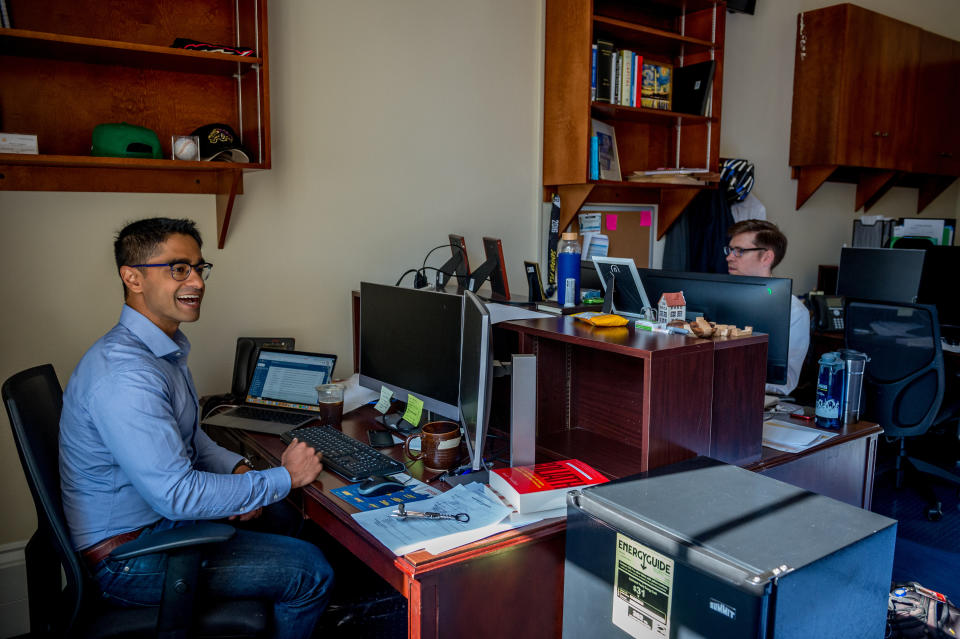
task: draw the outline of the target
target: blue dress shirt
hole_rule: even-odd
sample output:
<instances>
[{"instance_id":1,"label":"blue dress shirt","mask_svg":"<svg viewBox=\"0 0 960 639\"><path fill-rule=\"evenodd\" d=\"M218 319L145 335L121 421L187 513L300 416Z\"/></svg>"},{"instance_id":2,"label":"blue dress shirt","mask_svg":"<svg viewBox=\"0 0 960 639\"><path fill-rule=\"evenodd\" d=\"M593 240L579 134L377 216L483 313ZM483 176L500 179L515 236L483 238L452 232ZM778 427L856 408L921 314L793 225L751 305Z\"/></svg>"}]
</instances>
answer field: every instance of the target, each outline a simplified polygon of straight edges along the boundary
<instances>
[{"instance_id":1,"label":"blue dress shirt","mask_svg":"<svg viewBox=\"0 0 960 639\"><path fill-rule=\"evenodd\" d=\"M197 394L187 364L190 342L179 329L172 339L146 317L125 304L118 324L86 351L66 387L60 426L60 464L63 505L75 547L81 550L113 535L141 528L164 518L172 520L217 519L240 514L279 501L290 492L290 474L281 467L241 474L230 474L241 457L217 445L199 428Z\"/></svg>"}]
</instances>

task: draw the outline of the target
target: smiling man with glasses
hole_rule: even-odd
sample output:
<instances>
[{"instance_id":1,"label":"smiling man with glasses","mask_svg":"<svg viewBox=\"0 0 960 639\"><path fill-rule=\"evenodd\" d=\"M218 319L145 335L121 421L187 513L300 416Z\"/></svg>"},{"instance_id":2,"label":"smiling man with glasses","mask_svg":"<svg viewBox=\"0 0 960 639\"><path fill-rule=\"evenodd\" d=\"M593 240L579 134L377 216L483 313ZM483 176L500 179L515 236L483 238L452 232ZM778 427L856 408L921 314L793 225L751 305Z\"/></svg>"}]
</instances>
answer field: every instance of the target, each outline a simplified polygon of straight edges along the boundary
<instances>
[{"instance_id":1,"label":"smiling man with glasses","mask_svg":"<svg viewBox=\"0 0 960 639\"><path fill-rule=\"evenodd\" d=\"M781 262L786 253L787 239L775 224L764 220L751 219L738 222L728 229L729 242L723 249L730 274L749 276L770 277L774 268ZM787 381L784 385L766 384L766 390L770 393L787 395L797 387L803 362L809 347L810 335L810 315L803 303L794 295L791 302L790 335L789 339Z\"/></svg>"},{"instance_id":2,"label":"smiling man with glasses","mask_svg":"<svg viewBox=\"0 0 960 639\"><path fill-rule=\"evenodd\" d=\"M60 437L60 463L63 505L72 539L106 596L120 605L158 606L166 567L163 557L154 554L118 562L107 557L113 549L138 536L210 519L231 519L242 527L227 542L206 546L199 578L205 593L220 599L261 599L274 601L274 630L277 637L309 637L330 596L333 572L322 552L311 543L281 534L281 502L292 489L312 484L323 467L314 449L295 439L282 454L280 467L255 472L246 459L215 444L199 427L198 397L187 363L190 343L178 326L198 319L211 264L203 259L201 238L193 221L154 217L129 224L119 232L113 248L124 291L124 303L119 322L87 351L72 375L64 393Z\"/></svg>"}]
</instances>

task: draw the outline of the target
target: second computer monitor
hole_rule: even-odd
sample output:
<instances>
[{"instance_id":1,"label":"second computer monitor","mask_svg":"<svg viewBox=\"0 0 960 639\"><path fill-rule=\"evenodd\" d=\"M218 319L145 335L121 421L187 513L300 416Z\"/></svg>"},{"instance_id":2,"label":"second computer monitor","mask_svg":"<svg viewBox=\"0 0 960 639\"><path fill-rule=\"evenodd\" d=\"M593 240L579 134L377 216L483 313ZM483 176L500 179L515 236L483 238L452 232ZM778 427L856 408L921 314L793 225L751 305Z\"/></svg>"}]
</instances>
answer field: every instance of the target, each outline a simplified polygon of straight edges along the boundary
<instances>
[{"instance_id":1,"label":"second computer monitor","mask_svg":"<svg viewBox=\"0 0 960 639\"><path fill-rule=\"evenodd\" d=\"M483 458L484 443L487 432L489 418L493 370L491 320L486 306L475 294L465 290L464 295L460 379L460 399L461 421L473 471L481 470Z\"/></svg>"},{"instance_id":2,"label":"second computer monitor","mask_svg":"<svg viewBox=\"0 0 960 639\"><path fill-rule=\"evenodd\" d=\"M657 305L662 294L682 291L686 302L687 319L692 318L699 314L716 323L731 324L741 328L752 326L754 330L768 335L766 382L774 384L786 384L792 297L792 280L785 278L741 276L737 275L666 271L651 269L638 269L640 277L651 300Z\"/></svg>"},{"instance_id":3,"label":"second computer monitor","mask_svg":"<svg viewBox=\"0 0 960 639\"><path fill-rule=\"evenodd\" d=\"M912 303L917 300L924 260L925 251L917 249L905 249L842 247L837 284L837 295L858 299L888 302L903 302Z\"/></svg>"},{"instance_id":4,"label":"second computer monitor","mask_svg":"<svg viewBox=\"0 0 960 639\"><path fill-rule=\"evenodd\" d=\"M408 393L422 400L426 409L455 421L459 420L460 362L463 299L460 295L362 282L360 301L360 344L359 381L361 386L379 391L382 385L393 391L398 400L406 401Z\"/></svg>"}]
</instances>

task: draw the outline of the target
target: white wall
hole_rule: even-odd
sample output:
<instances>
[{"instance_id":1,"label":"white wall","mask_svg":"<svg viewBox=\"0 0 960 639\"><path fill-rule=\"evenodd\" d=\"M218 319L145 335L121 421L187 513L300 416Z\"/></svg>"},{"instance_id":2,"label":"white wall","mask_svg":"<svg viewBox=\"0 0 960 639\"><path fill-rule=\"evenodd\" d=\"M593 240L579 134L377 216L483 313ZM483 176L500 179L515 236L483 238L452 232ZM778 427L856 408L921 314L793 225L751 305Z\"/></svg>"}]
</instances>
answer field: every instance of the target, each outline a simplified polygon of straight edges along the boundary
<instances>
[{"instance_id":1,"label":"white wall","mask_svg":"<svg viewBox=\"0 0 960 639\"><path fill-rule=\"evenodd\" d=\"M756 181L753 192L765 205L769 219L780 226L789 239L787 254L775 275L794 278L794 293L802 294L816 287L817 264L838 264L842 242L850 243L853 221L864 212L854 212L856 186L851 184L825 183L799 210L795 210L797 181L791 179L788 163L795 49L796 17L800 12L837 4L836 0L757 0L756 15L728 14L726 30L721 143L720 156L746 158L755 163ZM897 0L858 0L856 4L954 39L960 39L960 4L955 0L923 0L912 2ZM868 213L897 217L916 216L918 189L892 188ZM922 212L922 217L957 218L960 213L960 187L956 182Z\"/></svg>"},{"instance_id":2,"label":"white wall","mask_svg":"<svg viewBox=\"0 0 960 639\"><path fill-rule=\"evenodd\" d=\"M247 175L224 251L215 249L214 196L0 192L0 297L0 379L29 366L52 361L64 383L85 349L116 321L122 298L111 256L112 235L128 220L157 215L193 217L209 242L204 255L215 264L200 322L184 327L194 344L190 363L201 394L228 389L237 335L291 335L305 349L340 353L339 374L352 371L349 293L363 279L393 283L404 269L419 266L425 252L454 232L466 236L471 260L480 263L482 234L502 237L512 284L522 289L522 260L536 258L539 207L543 0L417 0L413 2L275 0L269 5L273 170ZM799 211L794 211L795 189L787 164L796 12L829 3L809 0L759 0L756 16L728 15L721 154L749 158L758 165L757 194L792 241L780 274L796 278L795 291L813 287L817 263L837 263L840 243L850 237L855 187L828 183ZM4 415L0 419L0 499L6 515L0 526L0 544L27 539L35 526L33 509ZM862 0L860 4L960 40L956 0ZM916 191L895 188L871 212L901 216L915 211ZM956 217L959 191L954 185L927 210L930 216Z\"/></svg>"}]
</instances>

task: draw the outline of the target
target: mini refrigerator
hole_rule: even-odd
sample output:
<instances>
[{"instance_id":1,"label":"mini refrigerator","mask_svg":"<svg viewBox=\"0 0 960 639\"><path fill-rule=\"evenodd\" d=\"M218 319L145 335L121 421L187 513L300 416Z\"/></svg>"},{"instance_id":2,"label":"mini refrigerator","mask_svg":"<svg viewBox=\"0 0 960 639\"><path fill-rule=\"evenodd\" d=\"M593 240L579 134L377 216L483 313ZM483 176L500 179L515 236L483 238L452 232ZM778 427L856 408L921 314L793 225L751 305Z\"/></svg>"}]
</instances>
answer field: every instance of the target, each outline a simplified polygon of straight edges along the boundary
<instances>
[{"instance_id":1,"label":"mini refrigerator","mask_svg":"<svg viewBox=\"0 0 960 639\"><path fill-rule=\"evenodd\" d=\"M704 456L687 461L568 494L563 620L563 639L629 639L772 638L781 639L884 638L897 521Z\"/></svg>"}]
</instances>

